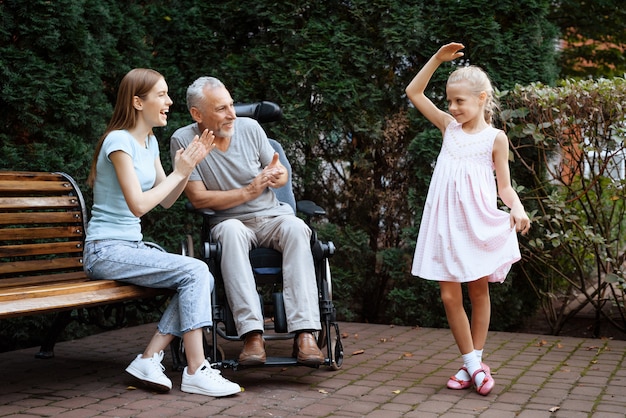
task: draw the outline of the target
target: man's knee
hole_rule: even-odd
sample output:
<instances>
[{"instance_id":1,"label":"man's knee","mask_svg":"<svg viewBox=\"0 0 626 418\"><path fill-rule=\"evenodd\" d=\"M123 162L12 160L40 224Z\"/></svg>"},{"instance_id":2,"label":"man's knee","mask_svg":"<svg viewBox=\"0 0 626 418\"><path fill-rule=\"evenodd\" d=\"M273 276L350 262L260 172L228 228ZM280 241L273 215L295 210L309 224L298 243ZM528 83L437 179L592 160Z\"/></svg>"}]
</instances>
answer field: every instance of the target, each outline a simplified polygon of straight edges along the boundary
<instances>
[{"instance_id":1,"label":"man's knee","mask_svg":"<svg viewBox=\"0 0 626 418\"><path fill-rule=\"evenodd\" d=\"M281 229L284 236L291 238L306 238L307 243L310 238L312 232L308 225L301 219L297 217L293 216L286 216L281 224Z\"/></svg>"},{"instance_id":2,"label":"man's knee","mask_svg":"<svg viewBox=\"0 0 626 418\"><path fill-rule=\"evenodd\" d=\"M238 239L245 238L248 234L246 226L240 221L236 219L228 219L221 222L217 225L213 227L213 236L218 239L222 240L227 239Z\"/></svg>"}]
</instances>

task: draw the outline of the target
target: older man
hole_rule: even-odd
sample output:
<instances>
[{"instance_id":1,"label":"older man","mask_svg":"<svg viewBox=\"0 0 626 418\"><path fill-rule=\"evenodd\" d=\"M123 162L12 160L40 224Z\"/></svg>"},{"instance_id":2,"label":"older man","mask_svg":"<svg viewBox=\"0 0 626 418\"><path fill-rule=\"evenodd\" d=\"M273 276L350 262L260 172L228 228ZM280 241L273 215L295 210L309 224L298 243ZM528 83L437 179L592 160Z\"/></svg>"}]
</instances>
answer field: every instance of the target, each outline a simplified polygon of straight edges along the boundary
<instances>
[{"instance_id":1,"label":"older man","mask_svg":"<svg viewBox=\"0 0 626 418\"><path fill-rule=\"evenodd\" d=\"M192 204L198 208L210 208L216 212L212 233L213 237L221 242L223 254L221 268L227 296L234 318L238 334L245 342L238 361L243 365L263 364L266 360L263 333L264 320L248 255L251 248L258 246L274 248L283 253L283 289L288 331L295 333L293 356L302 364L316 366L324 362L324 356L318 348L312 332L321 328L315 272L310 246L311 230L302 220L295 216L291 207L278 201L272 189L282 187L288 180L287 170L280 163L263 130L255 120L236 116L232 97L222 82L212 77L200 77L187 89L187 106L195 123L179 129L172 135L170 146L173 156L179 148L187 146L196 134L208 130L213 132L215 149L196 167L184 191Z\"/></svg>"}]
</instances>

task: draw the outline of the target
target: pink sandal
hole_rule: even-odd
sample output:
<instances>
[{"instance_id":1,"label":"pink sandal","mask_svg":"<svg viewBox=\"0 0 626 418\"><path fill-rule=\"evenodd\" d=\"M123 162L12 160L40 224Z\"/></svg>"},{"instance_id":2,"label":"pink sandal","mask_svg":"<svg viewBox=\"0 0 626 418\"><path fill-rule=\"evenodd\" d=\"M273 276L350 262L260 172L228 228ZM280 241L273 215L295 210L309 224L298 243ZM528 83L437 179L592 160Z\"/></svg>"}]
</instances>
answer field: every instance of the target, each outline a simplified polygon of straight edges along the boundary
<instances>
[{"instance_id":1,"label":"pink sandal","mask_svg":"<svg viewBox=\"0 0 626 418\"><path fill-rule=\"evenodd\" d=\"M447 388L455 390L461 390L466 389L472 386L472 379L468 380L464 380L457 378L455 374L450 377L447 383ZM491 371L488 365L481 362L481 367L485 374L490 375ZM469 373L466 367L464 366L459 369L465 371L469 378Z\"/></svg>"},{"instance_id":2,"label":"pink sandal","mask_svg":"<svg viewBox=\"0 0 626 418\"><path fill-rule=\"evenodd\" d=\"M477 374L481 373L481 372L485 374L485 378L483 380L480 384L476 386L476 391L481 395L485 396L489 394L493 388L495 384L495 382L489 371L489 373L483 369L478 369L480 370L475 371L471 379L473 383Z\"/></svg>"},{"instance_id":3,"label":"pink sandal","mask_svg":"<svg viewBox=\"0 0 626 418\"><path fill-rule=\"evenodd\" d=\"M455 390L460 390L468 388L473 385L471 380L465 380L459 379L455 376L457 375L452 375L449 379L447 383L447 388ZM459 370L463 370L469 375L467 368L464 366L459 369Z\"/></svg>"}]
</instances>

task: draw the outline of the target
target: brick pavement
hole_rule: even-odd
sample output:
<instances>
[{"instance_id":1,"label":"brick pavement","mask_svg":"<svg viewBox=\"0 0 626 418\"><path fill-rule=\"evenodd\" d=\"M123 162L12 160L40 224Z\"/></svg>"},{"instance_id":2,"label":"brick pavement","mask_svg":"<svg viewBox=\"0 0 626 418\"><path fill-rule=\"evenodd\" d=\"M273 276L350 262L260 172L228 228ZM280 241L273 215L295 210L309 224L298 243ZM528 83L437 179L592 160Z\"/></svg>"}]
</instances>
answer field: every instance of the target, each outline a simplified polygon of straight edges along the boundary
<instances>
[{"instance_id":1,"label":"brick pavement","mask_svg":"<svg viewBox=\"0 0 626 418\"><path fill-rule=\"evenodd\" d=\"M180 373L167 371L175 386L169 394L156 394L137 386L131 377L125 375L124 369L152 335L154 324L107 332L56 345L56 359L38 360L34 358L35 348L0 354L0 417L33 417L52 416L75 417L313 417L447 417L529 417L588 417L601 418L624 417L626 412L626 341L589 339L495 332L491 331L484 359L491 367L497 385L490 395L483 397L471 390L453 391L445 387L446 379L460 367L457 349L448 330L351 323L341 323L345 355L343 367L337 371L299 367L267 367L223 371L224 375L242 385L246 392L230 397L218 399L180 392ZM267 345L268 355L288 355L292 345L287 341L270 341ZM240 342L220 342L228 357L236 356L241 346ZM167 354L163 364L169 368L172 360Z\"/></svg>"}]
</instances>

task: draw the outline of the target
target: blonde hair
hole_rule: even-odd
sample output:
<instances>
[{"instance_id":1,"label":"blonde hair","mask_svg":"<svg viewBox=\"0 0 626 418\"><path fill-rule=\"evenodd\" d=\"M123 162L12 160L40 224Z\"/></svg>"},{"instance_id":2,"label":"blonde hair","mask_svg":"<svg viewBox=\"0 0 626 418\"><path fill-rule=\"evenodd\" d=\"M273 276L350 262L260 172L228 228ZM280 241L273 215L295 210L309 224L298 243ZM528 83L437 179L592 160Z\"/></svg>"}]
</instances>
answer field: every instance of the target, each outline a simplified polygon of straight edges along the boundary
<instances>
[{"instance_id":1,"label":"blonde hair","mask_svg":"<svg viewBox=\"0 0 626 418\"><path fill-rule=\"evenodd\" d=\"M485 120L488 124L492 124L492 118L494 113L499 107L497 100L494 96L494 90L490 78L484 70L477 66L471 66L471 65L456 69L448 78L447 85L461 82L465 82L469 84L471 90L478 95L483 92L487 93L484 106L484 116Z\"/></svg>"},{"instance_id":2,"label":"blonde hair","mask_svg":"<svg viewBox=\"0 0 626 418\"><path fill-rule=\"evenodd\" d=\"M122 80L119 87L115 106L112 117L107 126L104 133L100 138L96 146L87 183L92 188L95 181L97 160L105 138L112 130L121 130L134 128L137 122L138 111L133 105L134 98L135 96L145 99L146 96L159 81L164 78L159 72L151 69L139 68L135 68L126 74Z\"/></svg>"}]
</instances>

